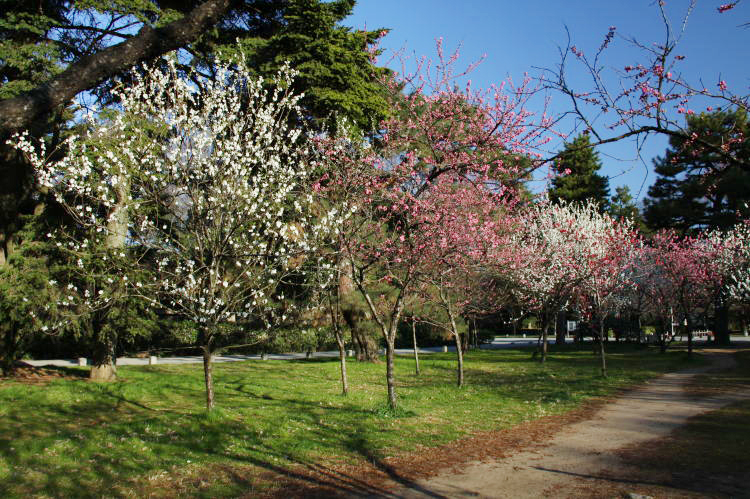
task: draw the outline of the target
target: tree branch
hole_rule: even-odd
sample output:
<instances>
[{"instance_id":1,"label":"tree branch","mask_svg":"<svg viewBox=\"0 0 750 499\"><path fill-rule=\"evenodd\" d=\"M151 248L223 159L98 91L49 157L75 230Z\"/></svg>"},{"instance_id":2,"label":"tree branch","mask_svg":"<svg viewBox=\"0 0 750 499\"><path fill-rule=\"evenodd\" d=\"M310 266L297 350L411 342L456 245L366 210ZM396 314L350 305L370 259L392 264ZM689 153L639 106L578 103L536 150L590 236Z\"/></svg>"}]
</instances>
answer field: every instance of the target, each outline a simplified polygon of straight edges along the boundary
<instances>
[{"instance_id":1,"label":"tree branch","mask_svg":"<svg viewBox=\"0 0 750 499\"><path fill-rule=\"evenodd\" d=\"M68 102L81 92L94 87L108 78L138 63L161 55L178 48L196 39L210 26L216 23L229 10L230 0L207 0L195 8L186 16L165 26L158 28L143 26L135 36L123 42L106 48L95 54L83 58L49 81L33 90L17 97L0 101L0 137L6 136L10 133L29 127L36 119L55 108Z\"/></svg>"}]
</instances>

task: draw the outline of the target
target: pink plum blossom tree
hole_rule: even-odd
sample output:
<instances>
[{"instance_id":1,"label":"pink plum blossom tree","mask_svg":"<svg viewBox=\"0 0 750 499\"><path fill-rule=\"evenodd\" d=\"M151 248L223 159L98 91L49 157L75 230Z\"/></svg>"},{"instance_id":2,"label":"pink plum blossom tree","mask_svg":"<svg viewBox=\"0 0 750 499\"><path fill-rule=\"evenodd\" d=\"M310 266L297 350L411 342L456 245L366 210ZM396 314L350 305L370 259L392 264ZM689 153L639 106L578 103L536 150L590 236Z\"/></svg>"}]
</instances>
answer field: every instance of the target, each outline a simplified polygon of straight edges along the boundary
<instances>
[{"instance_id":1,"label":"pink plum blossom tree","mask_svg":"<svg viewBox=\"0 0 750 499\"><path fill-rule=\"evenodd\" d=\"M509 84L484 91L474 91L469 85L463 90L456 89L453 67L458 54L445 57L438 42L438 62L435 66L425 63L415 74L394 76L383 82L394 97L395 115L380 124L374 147L349 147L332 137L326 154L329 172L321 187L335 190L343 187L358 194L340 209L354 212L341 229L343 251L352 280L361 293L382 334L386 347L386 374L389 407L397 407L393 362L396 333L406 302L415 291L419 272L431 257L429 249L434 247L435 230L444 212L438 205L442 197L431 193L440 189L482 183L493 189L504 203L512 203L516 192L509 187L527 174L519 157L531 154L548 139L543 136L550 124L546 116L536 117L523 108L529 97L528 80L518 88Z\"/></svg>"}]
</instances>

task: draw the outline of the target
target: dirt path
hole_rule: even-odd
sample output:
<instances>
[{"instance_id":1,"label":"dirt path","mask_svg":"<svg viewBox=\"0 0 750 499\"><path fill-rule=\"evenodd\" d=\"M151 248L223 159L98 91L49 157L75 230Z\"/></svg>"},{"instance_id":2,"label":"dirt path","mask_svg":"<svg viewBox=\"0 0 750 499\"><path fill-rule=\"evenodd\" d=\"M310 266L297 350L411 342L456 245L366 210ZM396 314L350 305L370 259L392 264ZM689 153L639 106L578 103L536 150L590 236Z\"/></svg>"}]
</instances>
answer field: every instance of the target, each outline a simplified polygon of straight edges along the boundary
<instances>
[{"instance_id":1,"label":"dirt path","mask_svg":"<svg viewBox=\"0 0 750 499\"><path fill-rule=\"evenodd\" d=\"M716 409L739 400L750 399L750 390L723 393L697 400L684 391L685 385L697 374L712 370L732 367L735 361L729 351L714 350L710 353L712 365L708 367L668 374L626 394L601 409L594 418L569 426L544 445L495 462L482 463L478 462L465 464L458 473L446 472L429 479L416 482L414 486L395 491L391 497L409 498L464 497L505 498L577 497L573 491L580 487L581 481L606 479L602 473L606 469L616 469L623 465L614 452L618 449L665 436L692 416Z\"/></svg>"}]
</instances>

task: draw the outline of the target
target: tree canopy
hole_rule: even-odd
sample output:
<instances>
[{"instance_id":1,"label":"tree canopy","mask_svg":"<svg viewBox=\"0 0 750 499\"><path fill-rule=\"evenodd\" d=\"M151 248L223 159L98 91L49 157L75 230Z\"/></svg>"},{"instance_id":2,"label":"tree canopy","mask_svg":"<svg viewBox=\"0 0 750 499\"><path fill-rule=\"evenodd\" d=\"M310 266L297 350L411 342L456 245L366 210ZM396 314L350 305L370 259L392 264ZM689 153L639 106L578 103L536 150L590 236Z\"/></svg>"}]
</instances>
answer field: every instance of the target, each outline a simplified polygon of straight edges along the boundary
<instances>
[{"instance_id":1,"label":"tree canopy","mask_svg":"<svg viewBox=\"0 0 750 499\"><path fill-rule=\"evenodd\" d=\"M583 134L578 136L571 142L565 144L564 149L558 156L556 164L557 170L564 175L553 178L549 194L550 200L557 201L577 202L582 203L590 200L596 203L601 211L606 211L609 201L609 182L607 178L597 173L602 165L598 154L594 149L588 135Z\"/></svg>"},{"instance_id":2,"label":"tree canopy","mask_svg":"<svg viewBox=\"0 0 750 499\"><path fill-rule=\"evenodd\" d=\"M646 222L651 229L673 228L685 234L714 228L728 229L749 213L746 205L750 199L747 187L750 183L750 173L736 164L727 164L722 155L690 141L689 137L692 133L723 148L741 162L750 159L750 146L746 139L750 129L746 112L742 110L703 113L687 118L688 135L672 137L665 155L654 162L657 180L649 189L644 212Z\"/></svg>"},{"instance_id":3,"label":"tree canopy","mask_svg":"<svg viewBox=\"0 0 750 499\"><path fill-rule=\"evenodd\" d=\"M4 0L0 23L0 175L4 180L0 190L0 265L12 250L7 246L18 229L19 214L32 212L41 201L27 166L17 153L3 145L11 132L28 129L36 136L46 136L51 151L60 143L74 115L70 103L77 95L107 103L112 97L113 77L122 76L136 63L154 60L170 51L179 50L178 59L184 70L194 68L211 78L217 59L242 57L256 75L272 77L286 60L299 72L294 91L305 94L302 106L305 119L320 123L345 117L363 131L369 131L387 114L382 89L375 83L378 70L372 64L368 50L383 30L356 32L338 25L352 10L355 0L206 0L202 1L144 0L89 0L78 2L47 0L31 3L20 0Z\"/></svg>"}]
</instances>

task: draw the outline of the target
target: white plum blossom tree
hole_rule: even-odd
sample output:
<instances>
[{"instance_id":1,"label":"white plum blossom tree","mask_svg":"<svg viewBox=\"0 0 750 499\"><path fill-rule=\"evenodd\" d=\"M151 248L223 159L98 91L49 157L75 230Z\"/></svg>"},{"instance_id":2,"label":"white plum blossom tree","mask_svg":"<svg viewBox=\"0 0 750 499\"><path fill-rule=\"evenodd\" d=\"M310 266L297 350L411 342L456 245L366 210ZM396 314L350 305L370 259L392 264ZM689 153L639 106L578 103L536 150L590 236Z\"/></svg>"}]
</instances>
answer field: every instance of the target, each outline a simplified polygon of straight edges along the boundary
<instances>
[{"instance_id":1,"label":"white plum blossom tree","mask_svg":"<svg viewBox=\"0 0 750 499\"><path fill-rule=\"evenodd\" d=\"M629 222L620 222L600 212L595 203L573 204L544 202L534 205L522 216L515 242L516 249L500 260L516 284L516 288L530 309L540 316L542 324L542 362L546 356L548 331L551 321L562 308L569 304L576 304L583 314L598 321L602 374L606 376L606 360L602 341L604 318L621 305L622 296L619 292L629 284L627 271L631 253L637 238Z\"/></svg>"},{"instance_id":2,"label":"white plum blossom tree","mask_svg":"<svg viewBox=\"0 0 750 499\"><path fill-rule=\"evenodd\" d=\"M35 166L40 184L54 190L58 200L75 220L85 236L74 241L79 247L97 245L92 239L118 238L131 254L123 264L149 269L153 278L127 283L128 292L142 296L166 312L199 324L198 346L202 347L208 409L213 407L212 357L221 329L216 326L242 320L263 320L270 326L272 302L284 298L278 288L290 270L299 266L321 221L333 218L319 215L312 220L312 190L305 189L311 170L306 164L306 141L302 129L294 125L298 98L289 91L294 73L286 67L269 83L240 68L219 67L215 78L209 80L197 74L180 76L172 59L161 66L141 67L130 72L134 83L117 91L121 110L112 116L89 117L90 136L68 139L66 155L54 162L23 135L16 142ZM88 300L81 291L79 300Z\"/></svg>"},{"instance_id":3,"label":"white plum blossom tree","mask_svg":"<svg viewBox=\"0 0 750 499\"><path fill-rule=\"evenodd\" d=\"M728 294L734 299L744 303L750 302L750 224L745 221L734 226L732 230L723 234L715 233L709 236L712 240L718 239L717 245L722 249L716 263L721 266L727 276L727 283Z\"/></svg>"}]
</instances>

